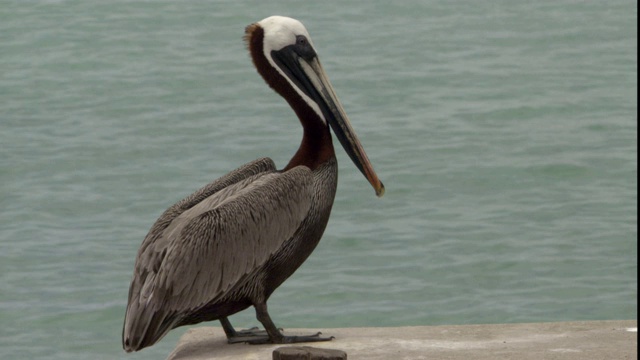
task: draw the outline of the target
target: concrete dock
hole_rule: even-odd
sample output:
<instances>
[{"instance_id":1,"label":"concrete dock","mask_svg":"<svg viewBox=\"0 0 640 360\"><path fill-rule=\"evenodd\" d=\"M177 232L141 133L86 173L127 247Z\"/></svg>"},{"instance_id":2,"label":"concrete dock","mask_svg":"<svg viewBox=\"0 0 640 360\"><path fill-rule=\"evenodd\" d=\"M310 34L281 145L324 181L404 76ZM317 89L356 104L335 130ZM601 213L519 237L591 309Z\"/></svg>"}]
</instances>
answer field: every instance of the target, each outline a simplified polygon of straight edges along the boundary
<instances>
[{"instance_id":1,"label":"concrete dock","mask_svg":"<svg viewBox=\"0 0 640 360\"><path fill-rule=\"evenodd\" d=\"M314 343L293 344L346 351L349 360L367 360L460 359L569 359L637 359L637 320L620 321L594 321L514 324L393 327L321 329L324 336L335 336L334 341ZM271 360L273 350L286 345L267 345L227 344L222 328L212 327L192 328L182 336L168 360L246 359ZM319 329L288 329L285 334L303 335L316 333Z\"/></svg>"}]
</instances>

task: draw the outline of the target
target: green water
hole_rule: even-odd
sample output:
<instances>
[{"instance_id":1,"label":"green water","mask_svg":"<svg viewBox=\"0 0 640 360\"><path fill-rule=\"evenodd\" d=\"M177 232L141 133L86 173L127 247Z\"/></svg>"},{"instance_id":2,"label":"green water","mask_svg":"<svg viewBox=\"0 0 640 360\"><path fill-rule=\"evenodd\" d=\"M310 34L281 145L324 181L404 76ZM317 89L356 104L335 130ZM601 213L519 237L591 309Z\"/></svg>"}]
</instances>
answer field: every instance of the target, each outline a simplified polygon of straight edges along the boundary
<instances>
[{"instance_id":1,"label":"green water","mask_svg":"<svg viewBox=\"0 0 640 360\"><path fill-rule=\"evenodd\" d=\"M295 152L301 136L300 125L284 101L270 91L254 70L241 40L244 26L275 13L299 18L307 26L325 68L388 193L380 200L341 149L339 188L328 230L313 256L271 297L270 310L277 325L286 328L494 323L637 318L637 5L635 1L410 1L400 2L202 1L0 1L0 326L0 359L160 359L166 357L185 328L172 331L160 344L126 357L119 340L135 253L150 226L165 208L211 180L256 157L271 156L281 168ZM238 328L258 325L251 310L231 318Z\"/></svg>"}]
</instances>

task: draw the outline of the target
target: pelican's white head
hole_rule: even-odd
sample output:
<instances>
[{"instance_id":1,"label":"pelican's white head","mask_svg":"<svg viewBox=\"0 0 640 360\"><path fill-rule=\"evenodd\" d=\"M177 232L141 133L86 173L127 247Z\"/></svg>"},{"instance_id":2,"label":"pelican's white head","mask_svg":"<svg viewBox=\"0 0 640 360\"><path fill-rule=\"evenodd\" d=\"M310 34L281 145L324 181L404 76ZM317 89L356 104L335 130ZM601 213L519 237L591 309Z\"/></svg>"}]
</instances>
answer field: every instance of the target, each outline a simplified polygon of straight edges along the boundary
<instances>
[{"instance_id":1,"label":"pelican's white head","mask_svg":"<svg viewBox=\"0 0 640 360\"><path fill-rule=\"evenodd\" d=\"M275 83L275 79L265 75L265 69L261 68L259 56L266 60L272 69L276 70L279 74L290 86L317 115L326 125L326 120L320 106L299 82L301 77L291 72L296 68L313 66L321 67L314 47L308 32L302 23L298 20L282 16L271 16L247 27L245 38L249 47L254 63L269 85L282 95L289 100L288 96L281 91ZM254 40L261 44L251 44L255 37L261 38ZM254 31L258 28L262 31Z\"/></svg>"},{"instance_id":2,"label":"pelican's white head","mask_svg":"<svg viewBox=\"0 0 640 360\"><path fill-rule=\"evenodd\" d=\"M295 44L297 36L304 36L311 45L313 47L309 33L301 22L292 18L281 16L270 16L256 23L264 29L264 51L265 55L269 54L274 50L280 50L286 46Z\"/></svg>"}]
</instances>

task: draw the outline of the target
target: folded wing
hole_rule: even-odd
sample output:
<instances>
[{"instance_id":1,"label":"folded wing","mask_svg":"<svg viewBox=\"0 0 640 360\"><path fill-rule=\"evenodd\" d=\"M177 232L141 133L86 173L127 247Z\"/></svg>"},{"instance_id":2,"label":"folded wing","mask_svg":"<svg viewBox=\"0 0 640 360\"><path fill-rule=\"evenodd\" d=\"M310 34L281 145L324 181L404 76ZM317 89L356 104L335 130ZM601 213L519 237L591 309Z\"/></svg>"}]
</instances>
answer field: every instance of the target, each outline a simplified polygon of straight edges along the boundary
<instances>
[{"instance_id":1,"label":"folded wing","mask_svg":"<svg viewBox=\"0 0 640 360\"><path fill-rule=\"evenodd\" d=\"M266 262L295 232L308 213L311 202L312 186L312 173L307 167L298 167L283 173L272 171L273 163L269 160L253 166L247 165L251 171L233 172L206 186L189 197L170 208L160 217L145 239L137 257L123 332L123 345L126 351L133 351L156 342L178 322L182 316L222 296L235 285Z\"/></svg>"}]
</instances>

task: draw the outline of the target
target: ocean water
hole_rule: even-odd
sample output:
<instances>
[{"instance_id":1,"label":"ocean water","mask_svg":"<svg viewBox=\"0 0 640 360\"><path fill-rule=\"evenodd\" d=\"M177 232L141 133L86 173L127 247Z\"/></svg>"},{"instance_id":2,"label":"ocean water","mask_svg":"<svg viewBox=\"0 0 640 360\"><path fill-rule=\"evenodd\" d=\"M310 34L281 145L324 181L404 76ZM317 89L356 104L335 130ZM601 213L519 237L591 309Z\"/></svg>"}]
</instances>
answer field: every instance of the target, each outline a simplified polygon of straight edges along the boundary
<instances>
[{"instance_id":1,"label":"ocean water","mask_svg":"<svg viewBox=\"0 0 640 360\"><path fill-rule=\"evenodd\" d=\"M503 323L637 318L637 3L633 1L402 1L337 2L333 1L191 1L1 0L0 13L0 359L163 359L186 328L176 329L155 346L127 356L120 347L121 328L136 251L151 225L164 209L206 183L255 158L268 155L282 168L297 148L302 133L298 121L283 100L270 91L253 68L242 41L244 26L275 13L303 20L351 121L388 192L380 200L339 146L340 182L332 216L322 242L303 267L274 294L269 303L274 322L284 328ZM258 325L251 310L230 318L237 328Z\"/></svg>"}]
</instances>

